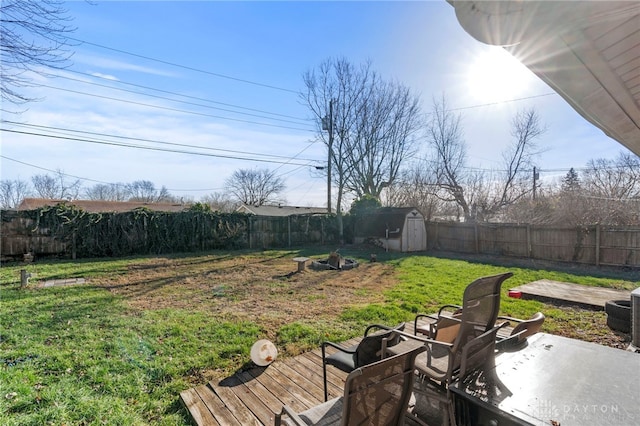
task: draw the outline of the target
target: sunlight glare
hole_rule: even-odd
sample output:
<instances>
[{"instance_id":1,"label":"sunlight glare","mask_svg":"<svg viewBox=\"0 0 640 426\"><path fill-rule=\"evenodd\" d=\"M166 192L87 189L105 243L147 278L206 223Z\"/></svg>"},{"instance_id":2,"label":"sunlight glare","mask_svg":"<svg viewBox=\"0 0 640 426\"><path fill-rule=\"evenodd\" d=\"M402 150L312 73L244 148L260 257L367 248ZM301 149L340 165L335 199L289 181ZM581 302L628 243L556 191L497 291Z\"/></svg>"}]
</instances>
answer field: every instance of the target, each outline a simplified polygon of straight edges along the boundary
<instances>
[{"instance_id":1,"label":"sunlight glare","mask_svg":"<svg viewBox=\"0 0 640 426\"><path fill-rule=\"evenodd\" d=\"M479 56L471 63L467 73L467 86L470 94L476 101L488 103L500 102L521 97L526 91L531 82L532 73L516 59L502 48L496 48L487 51Z\"/></svg>"}]
</instances>

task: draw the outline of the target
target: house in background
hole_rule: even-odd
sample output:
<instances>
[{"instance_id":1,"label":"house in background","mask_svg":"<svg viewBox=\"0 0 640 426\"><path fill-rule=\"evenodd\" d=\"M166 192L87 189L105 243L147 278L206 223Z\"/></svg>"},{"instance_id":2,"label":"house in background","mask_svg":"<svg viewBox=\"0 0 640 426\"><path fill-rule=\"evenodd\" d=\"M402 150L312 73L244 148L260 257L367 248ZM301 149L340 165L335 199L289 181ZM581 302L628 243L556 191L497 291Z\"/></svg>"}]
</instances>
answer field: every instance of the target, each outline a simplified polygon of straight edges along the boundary
<instances>
[{"instance_id":1,"label":"house in background","mask_svg":"<svg viewBox=\"0 0 640 426\"><path fill-rule=\"evenodd\" d=\"M125 212L140 208L146 208L153 211L170 212L180 212L189 208L190 204L170 203L158 203L129 201L123 202L95 200L75 200L53 199L31 198L25 198L17 208L18 211L33 210L45 207L51 207L63 203L70 206L74 206L91 213Z\"/></svg>"},{"instance_id":2,"label":"house in background","mask_svg":"<svg viewBox=\"0 0 640 426\"><path fill-rule=\"evenodd\" d=\"M301 215L324 215L328 214L326 207L303 207L293 206L271 205L251 206L253 205L242 205L235 211L242 213L251 214L259 216L283 217Z\"/></svg>"},{"instance_id":3,"label":"house in background","mask_svg":"<svg viewBox=\"0 0 640 426\"><path fill-rule=\"evenodd\" d=\"M354 242L357 244L369 242L379 245L389 251L404 252L426 251L427 243L426 228L424 216L418 209L411 207L393 208L387 207L375 210L356 219L354 233Z\"/></svg>"}]
</instances>

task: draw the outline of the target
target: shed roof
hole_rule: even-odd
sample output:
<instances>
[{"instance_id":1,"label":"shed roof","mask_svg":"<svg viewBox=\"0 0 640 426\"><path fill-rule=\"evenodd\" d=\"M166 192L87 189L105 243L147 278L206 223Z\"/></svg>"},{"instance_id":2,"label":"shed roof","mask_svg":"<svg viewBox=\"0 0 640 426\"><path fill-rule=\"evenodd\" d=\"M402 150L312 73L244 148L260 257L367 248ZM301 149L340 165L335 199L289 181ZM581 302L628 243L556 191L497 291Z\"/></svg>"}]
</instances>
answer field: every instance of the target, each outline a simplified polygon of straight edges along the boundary
<instances>
[{"instance_id":1,"label":"shed roof","mask_svg":"<svg viewBox=\"0 0 640 426\"><path fill-rule=\"evenodd\" d=\"M387 237L387 230L389 230L389 237L394 238L399 237L404 227L407 216L412 215L423 217L419 210L413 207L383 207L356 218L354 232L357 237Z\"/></svg>"},{"instance_id":2,"label":"shed roof","mask_svg":"<svg viewBox=\"0 0 640 426\"><path fill-rule=\"evenodd\" d=\"M75 206L91 213L122 212L131 211L138 208L147 208L154 211L173 212L179 212L185 210L189 205L174 203L161 203L139 202L132 201L122 202L95 200L75 200L53 199L31 198L25 198L16 210L34 210L40 208L56 205L62 203Z\"/></svg>"},{"instance_id":3,"label":"shed roof","mask_svg":"<svg viewBox=\"0 0 640 426\"><path fill-rule=\"evenodd\" d=\"M244 213L253 214L259 216L278 216L282 217L298 215L307 215L328 214L326 208L314 207L308 207L272 205L263 205L259 206L243 205L236 210Z\"/></svg>"}]
</instances>

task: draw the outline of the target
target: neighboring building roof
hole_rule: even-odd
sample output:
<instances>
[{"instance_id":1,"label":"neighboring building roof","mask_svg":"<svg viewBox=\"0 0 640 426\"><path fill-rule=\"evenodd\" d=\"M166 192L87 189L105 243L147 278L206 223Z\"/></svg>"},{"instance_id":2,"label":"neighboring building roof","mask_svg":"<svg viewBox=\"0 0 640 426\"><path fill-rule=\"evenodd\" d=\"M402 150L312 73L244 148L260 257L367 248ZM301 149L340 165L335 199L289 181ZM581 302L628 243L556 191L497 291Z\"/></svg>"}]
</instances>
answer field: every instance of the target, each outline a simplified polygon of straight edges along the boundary
<instances>
[{"instance_id":1,"label":"neighboring building roof","mask_svg":"<svg viewBox=\"0 0 640 426\"><path fill-rule=\"evenodd\" d=\"M236 210L239 212L261 216L278 216L283 217L297 215L309 215L328 214L327 209L318 207L281 206L281 205L276 206L268 205L255 206L247 205L242 205Z\"/></svg>"},{"instance_id":2,"label":"neighboring building roof","mask_svg":"<svg viewBox=\"0 0 640 426\"><path fill-rule=\"evenodd\" d=\"M410 215L424 217L416 208L410 207L384 207L375 210L369 213L356 218L354 234L359 237L380 237L399 238L404 227L407 216ZM387 236L387 229L389 233Z\"/></svg>"},{"instance_id":3,"label":"neighboring building roof","mask_svg":"<svg viewBox=\"0 0 640 426\"><path fill-rule=\"evenodd\" d=\"M483 43L502 46L566 100L584 118L636 154L640 155L640 42L640 1L526 1L518 0L496 1L473 0L469 1L446 0L453 6L460 25L472 36Z\"/></svg>"},{"instance_id":4,"label":"neighboring building roof","mask_svg":"<svg viewBox=\"0 0 640 426\"><path fill-rule=\"evenodd\" d=\"M103 201L85 200L73 200L30 198L25 198L16 210L33 210L44 207L56 205L62 203L75 206L91 213L122 212L130 211L139 208L146 208L153 211L172 212L179 212L187 209L189 205L173 203L159 203L137 202L130 201L126 202Z\"/></svg>"}]
</instances>

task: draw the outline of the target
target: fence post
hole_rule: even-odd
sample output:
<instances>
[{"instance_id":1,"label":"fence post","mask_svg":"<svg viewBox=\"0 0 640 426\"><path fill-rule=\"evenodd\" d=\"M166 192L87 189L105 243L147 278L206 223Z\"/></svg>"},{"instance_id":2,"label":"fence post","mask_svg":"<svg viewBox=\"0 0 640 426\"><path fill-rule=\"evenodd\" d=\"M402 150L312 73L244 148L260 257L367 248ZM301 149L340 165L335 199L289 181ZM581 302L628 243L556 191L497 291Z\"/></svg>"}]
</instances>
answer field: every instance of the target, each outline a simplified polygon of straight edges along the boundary
<instances>
[{"instance_id":1,"label":"fence post","mask_svg":"<svg viewBox=\"0 0 640 426\"><path fill-rule=\"evenodd\" d=\"M72 259L75 260L76 260L77 256L77 245L76 247L77 241L76 243L77 237L76 230L74 229L72 233Z\"/></svg>"},{"instance_id":2,"label":"fence post","mask_svg":"<svg viewBox=\"0 0 640 426\"><path fill-rule=\"evenodd\" d=\"M531 231L530 224L527 224L526 228L527 248L528 257L532 257L532 248L531 235Z\"/></svg>"},{"instance_id":3,"label":"fence post","mask_svg":"<svg viewBox=\"0 0 640 426\"><path fill-rule=\"evenodd\" d=\"M600 245L601 231L600 224L596 224L595 235L595 262L596 266L600 266Z\"/></svg>"},{"instance_id":4,"label":"fence post","mask_svg":"<svg viewBox=\"0 0 640 426\"><path fill-rule=\"evenodd\" d=\"M436 243L432 246L436 248L439 247L439 223L437 222L435 222L435 234L434 243Z\"/></svg>"},{"instance_id":5,"label":"fence post","mask_svg":"<svg viewBox=\"0 0 640 426\"><path fill-rule=\"evenodd\" d=\"M288 247L291 247L291 216L287 216L288 235Z\"/></svg>"},{"instance_id":6,"label":"fence post","mask_svg":"<svg viewBox=\"0 0 640 426\"><path fill-rule=\"evenodd\" d=\"M23 288L27 287L28 283L28 279L31 277L31 273L27 272L27 270L23 269L20 270L21 288Z\"/></svg>"},{"instance_id":7,"label":"fence post","mask_svg":"<svg viewBox=\"0 0 640 426\"><path fill-rule=\"evenodd\" d=\"M475 223L474 224L474 231L475 249L475 253L478 254L479 252L479 243L478 226L477 222Z\"/></svg>"}]
</instances>

